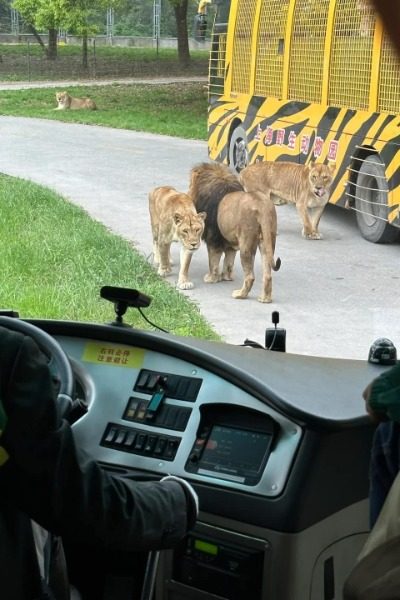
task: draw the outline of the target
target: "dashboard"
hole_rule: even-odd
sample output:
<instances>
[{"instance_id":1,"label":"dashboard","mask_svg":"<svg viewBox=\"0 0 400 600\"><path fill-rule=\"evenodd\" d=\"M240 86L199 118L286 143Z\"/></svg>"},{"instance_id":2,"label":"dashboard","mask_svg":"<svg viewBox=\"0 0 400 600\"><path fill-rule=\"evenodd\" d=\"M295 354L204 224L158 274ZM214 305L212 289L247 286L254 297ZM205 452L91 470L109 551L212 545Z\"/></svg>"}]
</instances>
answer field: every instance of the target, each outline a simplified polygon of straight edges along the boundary
<instances>
[{"instance_id":1,"label":"dashboard","mask_svg":"<svg viewBox=\"0 0 400 600\"><path fill-rule=\"evenodd\" d=\"M205 599L220 598L239 600L250 589L253 600L326 597L326 586L340 586L351 567L368 532L368 462L373 428L366 416L361 395L365 386L385 368L362 361L318 358L219 343L118 326L59 321L37 320L30 322L50 334L61 346L71 362L76 384L76 397L85 409L72 426L77 443L106 469L118 471L122 477L158 478L170 473L188 479L194 486L200 498L200 517L195 529L178 549L163 552L156 595L157 600ZM304 550L301 570L295 564Z\"/></svg>"}]
</instances>

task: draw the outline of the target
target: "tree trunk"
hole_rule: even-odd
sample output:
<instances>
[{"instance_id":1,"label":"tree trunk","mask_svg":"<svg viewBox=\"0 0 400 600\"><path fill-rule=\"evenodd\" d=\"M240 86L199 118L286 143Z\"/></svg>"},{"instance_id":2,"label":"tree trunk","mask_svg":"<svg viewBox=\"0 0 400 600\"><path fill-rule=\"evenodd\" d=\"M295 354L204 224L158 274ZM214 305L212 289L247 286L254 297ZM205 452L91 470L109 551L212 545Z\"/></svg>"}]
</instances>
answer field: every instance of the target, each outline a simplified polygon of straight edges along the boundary
<instances>
[{"instance_id":1,"label":"tree trunk","mask_svg":"<svg viewBox=\"0 0 400 600\"><path fill-rule=\"evenodd\" d=\"M48 43L47 56L48 60L56 60L57 56L57 39L58 35L56 29L53 28L48 30Z\"/></svg>"},{"instance_id":2,"label":"tree trunk","mask_svg":"<svg viewBox=\"0 0 400 600\"><path fill-rule=\"evenodd\" d=\"M88 37L86 33L82 35L82 65L84 69L88 69Z\"/></svg>"},{"instance_id":3,"label":"tree trunk","mask_svg":"<svg viewBox=\"0 0 400 600\"><path fill-rule=\"evenodd\" d=\"M34 36L37 41L41 47L43 51L46 55L48 54L46 46L41 37L33 25L29 24L29 29Z\"/></svg>"},{"instance_id":4,"label":"tree trunk","mask_svg":"<svg viewBox=\"0 0 400 600\"><path fill-rule=\"evenodd\" d=\"M190 57L188 35L187 18L188 0L180 0L173 4L176 22L178 47L178 58L181 65L186 66L190 63Z\"/></svg>"}]
</instances>

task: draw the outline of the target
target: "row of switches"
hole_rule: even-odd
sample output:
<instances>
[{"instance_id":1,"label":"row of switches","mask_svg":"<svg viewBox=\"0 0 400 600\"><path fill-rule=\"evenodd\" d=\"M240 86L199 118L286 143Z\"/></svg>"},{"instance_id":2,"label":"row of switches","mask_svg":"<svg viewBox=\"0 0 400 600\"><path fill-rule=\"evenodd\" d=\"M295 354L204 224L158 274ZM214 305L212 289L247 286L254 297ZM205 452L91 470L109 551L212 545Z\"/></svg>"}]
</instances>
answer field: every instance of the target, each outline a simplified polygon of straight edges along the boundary
<instances>
[{"instance_id":1,"label":"row of switches","mask_svg":"<svg viewBox=\"0 0 400 600\"><path fill-rule=\"evenodd\" d=\"M118 425L110 424L106 430L102 440L101 445L118 449L124 451L139 454L145 454L149 456L159 457L168 460L173 460L176 454L180 442L180 438L168 436L162 436L155 434L148 434L144 433L140 430L122 427Z\"/></svg>"}]
</instances>

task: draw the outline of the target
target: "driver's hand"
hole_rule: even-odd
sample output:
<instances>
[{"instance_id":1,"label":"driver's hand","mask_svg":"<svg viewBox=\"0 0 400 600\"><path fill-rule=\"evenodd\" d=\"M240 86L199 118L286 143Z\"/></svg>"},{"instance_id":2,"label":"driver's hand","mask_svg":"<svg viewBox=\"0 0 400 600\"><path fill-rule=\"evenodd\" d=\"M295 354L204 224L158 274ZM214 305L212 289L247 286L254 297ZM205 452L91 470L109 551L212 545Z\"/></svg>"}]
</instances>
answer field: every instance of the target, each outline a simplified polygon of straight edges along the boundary
<instances>
[{"instance_id":1,"label":"driver's hand","mask_svg":"<svg viewBox=\"0 0 400 600\"><path fill-rule=\"evenodd\" d=\"M400 363L398 363L383 373L369 384L365 389L363 393L363 397L366 403L366 409L373 422L377 423L389 420L400 422Z\"/></svg>"},{"instance_id":2,"label":"driver's hand","mask_svg":"<svg viewBox=\"0 0 400 600\"><path fill-rule=\"evenodd\" d=\"M0 355L1 359L0 372L1 397L7 417L7 422L4 433L4 440L10 440L16 444L17 439L21 440L42 437L57 428L57 409L56 405L57 385L49 370L47 358L42 352L33 339L20 333L0 328Z\"/></svg>"},{"instance_id":3,"label":"driver's hand","mask_svg":"<svg viewBox=\"0 0 400 600\"><path fill-rule=\"evenodd\" d=\"M161 482L166 481L175 481L181 485L185 493L187 501L187 529L190 530L193 528L197 519L199 510L199 503L197 494L194 489L189 482L182 478L173 475L169 475L161 479Z\"/></svg>"},{"instance_id":4,"label":"driver's hand","mask_svg":"<svg viewBox=\"0 0 400 600\"><path fill-rule=\"evenodd\" d=\"M372 409L370 405L370 401L371 393L373 385L372 381L365 389L362 394L365 401L366 410L373 423L377 424L380 422L388 420L385 412L380 412Z\"/></svg>"}]
</instances>

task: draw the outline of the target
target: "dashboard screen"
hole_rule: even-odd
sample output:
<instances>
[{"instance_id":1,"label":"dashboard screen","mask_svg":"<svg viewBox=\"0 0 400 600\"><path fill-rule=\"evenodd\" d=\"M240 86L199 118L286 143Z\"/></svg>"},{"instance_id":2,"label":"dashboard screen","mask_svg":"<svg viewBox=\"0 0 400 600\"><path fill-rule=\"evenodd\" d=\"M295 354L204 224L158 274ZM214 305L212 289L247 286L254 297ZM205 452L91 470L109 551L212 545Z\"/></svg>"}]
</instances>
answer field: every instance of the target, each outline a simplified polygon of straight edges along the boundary
<instances>
[{"instance_id":1,"label":"dashboard screen","mask_svg":"<svg viewBox=\"0 0 400 600\"><path fill-rule=\"evenodd\" d=\"M211 474L220 478L253 485L259 481L269 455L272 442L272 434L265 432L248 430L220 425L213 425L198 462L198 473Z\"/></svg>"}]
</instances>

